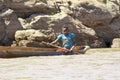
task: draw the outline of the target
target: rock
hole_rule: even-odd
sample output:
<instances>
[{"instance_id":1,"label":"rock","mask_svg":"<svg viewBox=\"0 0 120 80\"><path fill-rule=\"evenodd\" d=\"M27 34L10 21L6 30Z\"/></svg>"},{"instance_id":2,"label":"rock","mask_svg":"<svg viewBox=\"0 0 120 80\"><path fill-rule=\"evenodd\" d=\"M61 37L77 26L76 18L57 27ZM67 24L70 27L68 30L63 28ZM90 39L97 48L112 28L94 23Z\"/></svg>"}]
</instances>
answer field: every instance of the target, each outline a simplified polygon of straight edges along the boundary
<instances>
[{"instance_id":1,"label":"rock","mask_svg":"<svg viewBox=\"0 0 120 80\"><path fill-rule=\"evenodd\" d=\"M63 12L50 16L48 15L33 15L29 18L27 20L23 19L19 19L19 20L23 26L25 30L26 29L37 29L35 30L40 29L48 30L46 29L52 29L55 34L57 34L54 36L58 37L56 36L59 35L61 32L61 28L64 26L62 25L67 26L68 26L70 30L70 32L72 32L76 34L77 40L79 42L76 42L80 45L83 44L81 45L85 45L85 41L83 40L89 40L90 36L92 40L96 39L98 40L100 39L96 36L96 32L91 28L89 28L84 25L79 21L78 20L74 20L72 17L67 14ZM43 40L38 40L40 41L45 40L41 38ZM84 42L81 42L81 38L82 40ZM98 44L99 46L102 44ZM22 32L23 34L25 33L23 32ZM39 37L38 39L40 39ZM33 36L32 37L33 39ZM104 42L103 43L104 45Z\"/></svg>"},{"instance_id":2,"label":"rock","mask_svg":"<svg viewBox=\"0 0 120 80\"><path fill-rule=\"evenodd\" d=\"M119 34L114 31L116 30L114 30L110 27L106 25L107 26L98 26L93 29L96 31L97 36L105 40L106 41L108 41L109 39L110 43L112 39L116 37L119 37Z\"/></svg>"},{"instance_id":3,"label":"rock","mask_svg":"<svg viewBox=\"0 0 120 80\"><path fill-rule=\"evenodd\" d=\"M82 0L80 1L76 2L78 3L74 3L73 8L75 14L72 16L74 17L78 19L78 20L82 22L82 24L86 25L88 27L92 28L96 33L97 37L102 38L108 46L110 46L112 42L112 39L116 37L119 37L119 29L118 31L120 24L119 26L119 21L115 21L115 20L119 15L120 17L119 13L120 15L119 8L120 4L119 1L115 0L95 0L97 1L91 0ZM111 8L114 6L116 8Z\"/></svg>"},{"instance_id":4,"label":"rock","mask_svg":"<svg viewBox=\"0 0 120 80\"><path fill-rule=\"evenodd\" d=\"M96 0L99 2L106 4L107 2L107 0Z\"/></svg>"},{"instance_id":5,"label":"rock","mask_svg":"<svg viewBox=\"0 0 120 80\"><path fill-rule=\"evenodd\" d=\"M54 34L52 34L52 32L48 30L49 31L39 30L30 29L28 30L22 30L16 31L15 38L16 41L23 40L37 41L41 42L42 41L47 41L45 40L50 41L48 40L54 38ZM48 37L48 35L49 35L49 36Z\"/></svg>"},{"instance_id":6,"label":"rock","mask_svg":"<svg viewBox=\"0 0 120 80\"><path fill-rule=\"evenodd\" d=\"M10 39L14 39L14 35L17 30L22 30L23 29L20 23L19 22L17 17L13 10L9 9L4 9L3 11L2 9L2 14L1 15L3 16L1 16L4 21L5 25L6 32L6 36Z\"/></svg>"},{"instance_id":7,"label":"rock","mask_svg":"<svg viewBox=\"0 0 120 80\"><path fill-rule=\"evenodd\" d=\"M54 8L47 5L47 4L46 0L4 0L3 3L4 7L10 8L10 9L14 10L17 15L17 16L21 17L25 17L24 18L29 16L34 13L44 13L49 14L47 13L52 14L50 13L55 12Z\"/></svg>"},{"instance_id":8,"label":"rock","mask_svg":"<svg viewBox=\"0 0 120 80\"><path fill-rule=\"evenodd\" d=\"M15 37L16 42L18 42L14 44L18 45L18 43L22 40L26 40L36 42L40 42L43 40L50 42L56 38L61 32L61 28L64 26L68 26L70 30L70 32L72 32L76 34L76 40L78 45L88 45L91 47L110 47L113 39L119 37L120 35L120 28L119 30L120 22L120 10L119 6L120 6L119 0L71 0L67 1L63 0L54 0L56 1L50 0L2 0L0 3L0 14L1 18L0 21L4 23L0 23L0 24L4 26L0 28L3 29L0 32L2 33L6 33L6 34L2 39L7 40L4 42L8 42L12 40L10 39L14 39L14 33L16 32ZM3 35L4 34L0 34L2 37ZM18 32L15 31L19 30ZM23 31L21 30L24 29Z\"/></svg>"},{"instance_id":9,"label":"rock","mask_svg":"<svg viewBox=\"0 0 120 80\"><path fill-rule=\"evenodd\" d=\"M3 3L4 2L0 1L0 12L3 8Z\"/></svg>"},{"instance_id":10,"label":"rock","mask_svg":"<svg viewBox=\"0 0 120 80\"><path fill-rule=\"evenodd\" d=\"M4 45L4 42L3 42L6 35L6 30L5 32L6 28L5 30L6 27L4 21L0 15L0 45Z\"/></svg>"},{"instance_id":11,"label":"rock","mask_svg":"<svg viewBox=\"0 0 120 80\"><path fill-rule=\"evenodd\" d=\"M114 48L120 48L120 38L117 38L113 39L111 47Z\"/></svg>"},{"instance_id":12,"label":"rock","mask_svg":"<svg viewBox=\"0 0 120 80\"><path fill-rule=\"evenodd\" d=\"M22 40L18 43L19 48L20 47L49 47L39 42L34 41Z\"/></svg>"},{"instance_id":13,"label":"rock","mask_svg":"<svg viewBox=\"0 0 120 80\"><path fill-rule=\"evenodd\" d=\"M90 46L93 48L101 48L104 47L102 48L106 47L106 45L103 39L97 39L99 40L94 40L90 42Z\"/></svg>"},{"instance_id":14,"label":"rock","mask_svg":"<svg viewBox=\"0 0 120 80\"><path fill-rule=\"evenodd\" d=\"M111 21L111 24L108 25L114 32L115 33L119 36L118 37L120 36L120 15L118 16Z\"/></svg>"},{"instance_id":15,"label":"rock","mask_svg":"<svg viewBox=\"0 0 120 80\"><path fill-rule=\"evenodd\" d=\"M0 30L1 36L0 40L1 38L1 45L8 46L10 46L12 42L14 39L15 32L18 30L22 30L22 26L20 24L16 15L13 10L9 9L3 9L0 14L2 14L0 16L1 28L0 26L1 30L0 28L1 32Z\"/></svg>"},{"instance_id":16,"label":"rock","mask_svg":"<svg viewBox=\"0 0 120 80\"><path fill-rule=\"evenodd\" d=\"M97 1L89 0L91 1L86 1L78 2L80 3L75 6L77 10L76 11L78 12L74 12L77 14L75 14L77 19L80 19L78 20L82 21L82 23L88 26L94 27L95 26L102 24L109 24L113 17L111 15L107 9L106 7L105 9L106 5L105 4L97 5L99 3Z\"/></svg>"},{"instance_id":17,"label":"rock","mask_svg":"<svg viewBox=\"0 0 120 80\"><path fill-rule=\"evenodd\" d=\"M27 45L29 43L29 44L32 44L33 43L33 44L37 44L37 42L39 43L39 42L46 41L46 42L49 42L52 41L53 39L55 39L55 36L54 36L53 32L48 30L34 30L34 29L29 29L29 30L19 30L19 31L16 31L16 34L15 34L15 40L16 40L16 43L12 43L17 45L18 44L18 46L27 46ZM25 40L25 44L24 44L24 40ZM36 46L38 46L36 45ZM21 44L22 44L22 45ZM32 46L32 45L31 46ZM35 46L35 45L34 45Z\"/></svg>"},{"instance_id":18,"label":"rock","mask_svg":"<svg viewBox=\"0 0 120 80\"><path fill-rule=\"evenodd\" d=\"M46 15L48 16L44 15L31 15L33 16L29 16L31 17L29 18L25 20L26 19L19 18L19 20L24 29L47 29L48 27L47 21L49 21L50 17L51 16ZM42 24L41 25L41 23L42 23Z\"/></svg>"}]
</instances>

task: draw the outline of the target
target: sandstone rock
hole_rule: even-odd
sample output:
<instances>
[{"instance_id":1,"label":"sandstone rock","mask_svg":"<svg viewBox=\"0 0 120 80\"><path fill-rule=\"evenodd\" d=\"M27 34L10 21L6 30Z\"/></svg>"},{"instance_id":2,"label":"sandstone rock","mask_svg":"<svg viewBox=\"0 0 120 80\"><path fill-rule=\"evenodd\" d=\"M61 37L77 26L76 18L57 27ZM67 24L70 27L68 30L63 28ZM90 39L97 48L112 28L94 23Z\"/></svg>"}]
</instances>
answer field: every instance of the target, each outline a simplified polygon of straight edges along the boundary
<instances>
[{"instance_id":1,"label":"sandstone rock","mask_svg":"<svg viewBox=\"0 0 120 80\"><path fill-rule=\"evenodd\" d=\"M107 2L107 0L97 0L98 2L106 4Z\"/></svg>"},{"instance_id":2,"label":"sandstone rock","mask_svg":"<svg viewBox=\"0 0 120 80\"><path fill-rule=\"evenodd\" d=\"M112 28L112 31L113 29L115 33L119 35L117 36L120 36L120 15L118 16L111 21L111 24L109 24L109 27Z\"/></svg>"},{"instance_id":3,"label":"sandstone rock","mask_svg":"<svg viewBox=\"0 0 120 80\"><path fill-rule=\"evenodd\" d=\"M48 47L40 42L44 41L48 42L53 40L54 39L55 39L54 35L51 31L47 30L38 30L30 29L28 30L22 30L16 31L15 38L16 41L10 46L14 46L27 47Z\"/></svg>"},{"instance_id":4,"label":"sandstone rock","mask_svg":"<svg viewBox=\"0 0 120 80\"><path fill-rule=\"evenodd\" d=\"M0 10L4 9L3 8L3 3L4 2L0 1Z\"/></svg>"},{"instance_id":5,"label":"sandstone rock","mask_svg":"<svg viewBox=\"0 0 120 80\"><path fill-rule=\"evenodd\" d=\"M47 4L46 0L5 0L3 1L4 7L5 7L13 9L19 17L27 17L34 13L45 13L48 14L46 13L52 14L50 13L55 12L54 8L47 5Z\"/></svg>"},{"instance_id":6,"label":"sandstone rock","mask_svg":"<svg viewBox=\"0 0 120 80\"><path fill-rule=\"evenodd\" d=\"M119 37L118 33L117 33L110 27L106 25L107 26L98 26L93 29L96 31L97 36L105 40L111 40L116 37Z\"/></svg>"},{"instance_id":7,"label":"sandstone rock","mask_svg":"<svg viewBox=\"0 0 120 80\"><path fill-rule=\"evenodd\" d=\"M114 48L120 48L120 38L117 38L113 39L111 47Z\"/></svg>"},{"instance_id":8,"label":"sandstone rock","mask_svg":"<svg viewBox=\"0 0 120 80\"><path fill-rule=\"evenodd\" d=\"M77 42L79 45L83 44L81 45L85 45L85 41L83 40L89 40L90 36L92 40L96 39L99 40L99 39L96 35L96 31L95 33L94 29L86 27L86 26L82 24L79 20L75 20L70 16L63 12L56 14L52 16L46 15L33 15L28 19L27 20L23 19L19 19L19 20L26 30L27 29L43 29L47 30L48 29L49 31L50 27L56 35L55 36L59 35L61 32L61 28L64 26L62 25L67 26L68 26L70 30L70 32L72 32L76 34L77 34ZM81 38L82 40L84 42L81 42ZM84 37L88 37L89 38L84 38ZM99 46L102 44L98 44ZM94 44L93 41L92 44ZM40 41L42 41L41 39ZM33 39L33 36L32 37ZM103 43L104 45L104 42Z\"/></svg>"},{"instance_id":9,"label":"sandstone rock","mask_svg":"<svg viewBox=\"0 0 120 80\"><path fill-rule=\"evenodd\" d=\"M31 17L26 19L27 20L20 18L19 19L19 20L24 29L47 29L48 27L47 21L49 21L50 17L51 16L46 15L48 16L44 15L32 15ZM41 23L42 23L42 24L41 25Z\"/></svg>"},{"instance_id":10,"label":"sandstone rock","mask_svg":"<svg viewBox=\"0 0 120 80\"><path fill-rule=\"evenodd\" d=\"M10 39L14 39L14 35L17 30L22 30L22 27L18 20L17 16L16 15L13 10L9 9L5 9L1 12L3 13L1 14L5 24L6 28L5 27L6 31L6 36Z\"/></svg>"},{"instance_id":11,"label":"sandstone rock","mask_svg":"<svg viewBox=\"0 0 120 80\"><path fill-rule=\"evenodd\" d=\"M3 45L5 43L3 41L6 35L6 30L5 32L6 28L5 30L6 27L4 22L2 18L1 17L0 15L0 45Z\"/></svg>"},{"instance_id":12,"label":"sandstone rock","mask_svg":"<svg viewBox=\"0 0 120 80\"><path fill-rule=\"evenodd\" d=\"M86 1L87 0L83 1L79 2L80 3L75 6L77 10L75 11L76 15L75 13L77 20L78 18L81 22L82 20L82 23L88 26L89 26L93 27L98 25L101 24L109 24L112 18L111 14L109 13L105 7L106 7L104 4L98 5L97 6L98 2L96 1L92 1L94 0Z\"/></svg>"},{"instance_id":13,"label":"sandstone rock","mask_svg":"<svg viewBox=\"0 0 120 80\"><path fill-rule=\"evenodd\" d=\"M99 40L94 40L90 42L90 46L93 48L97 48L106 47L106 45L103 39L97 39Z\"/></svg>"},{"instance_id":14,"label":"sandstone rock","mask_svg":"<svg viewBox=\"0 0 120 80\"><path fill-rule=\"evenodd\" d=\"M110 47L113 38L118 37L119 37L119 21L115 21L117 15L118 17L120 13L119 10L120 12L119 7L120 6L119 3L120 5L119 1L115 0L95 0L97 1L91 0L81 0L77 2L74 2L74 6L73 4L74 8L73 6L74 13L73 17L77 18L80 21L85 25L88 27L92 28L96 33L96 34L98 37L103 39L108 46L108 42Z\"/></svg>"},{"instance_id":15,"label":"sandstone rock","mask_svg":"<svg viewBox=\"0 0 120 80\"><path fill-rule=\"evenodd\" d=\"M39 30L30 29L28 30L22 30L16 31L15 38L16 41L24 40L35 41L41 42L42 41L51 41L54 37L54 35L51 31L47 30L49 31Z\"/></svg>"},{"instance_id":16,"label":"sandstone rock","mask_svg":"<svg viewBox=\"0 0 120 80\"><path fill-rule=\"evenodd\" d=\"M1 30L0 28L1 32L0 30L1 36L0 40L1 38L1 45L8 46L10 46L12 42L14 39L14 35L17 30L22 30L22 27L19 22L16 15L13 10L9 9L3 9L0 14L2 14L0 16L0 20L1 24L0 22L1 26Z\"/></svg>"},{"instance_id":17,"label":"sandstone rock","mask_svg":"<svg viewBox=\"0 0 120 80\"><path fill-rule=\"evenodd\" d=\"M7 34L3 37L5 38L0 37L1 40L2 39L6 40L13 39L14 35L15 31L16 33L15 35L16 43L14 44L18 45L20 41L24 44L24 42L26 43L25 47L31 41L34 42L40 42L43 40L50 42L56 38L61 32L61 28L64 26L68 26L70 30L70 32L72 32L76 34L76 40L78 45L88 45L91 47L106 47L106 46L110 47L114 38L120 37L120 10L120 4L119 0L68 0L41 0L2 0L0 3L0 13L1 19L0 19L2 27L1 26L0 36L3 36L4 32L5 33ZM16 30L22 29L23 28L26 30L16 32L17 31ZM26 41L22 41L24 40L28 40ZM33 29L35 30L30 30Z\"/></svg>"},{"instance_id":18,"label":"sandstone rock","mask_svg":"<svg viewBox=\"0 0 120 80\"><path fill-rule=\"evenodd\" d=\"M118 0L109 0L106 5L106 7L109 12L113 18L120 14L120 6L119 8L120 4L120 1Z\"/></svg>"},{"instance_id":19,"label":"sandstone rock","mask_svg":"<svg viewBox=\"0 0 120 80\"><path fill-rule=\"evenodd\" d=\"M39 42L34 41L22 40L18 43L19 48L20 47L48 47L48 46L43 44ZM15 46L14 45L14 47L15 47Z\"/></svg>"}]
</instances>

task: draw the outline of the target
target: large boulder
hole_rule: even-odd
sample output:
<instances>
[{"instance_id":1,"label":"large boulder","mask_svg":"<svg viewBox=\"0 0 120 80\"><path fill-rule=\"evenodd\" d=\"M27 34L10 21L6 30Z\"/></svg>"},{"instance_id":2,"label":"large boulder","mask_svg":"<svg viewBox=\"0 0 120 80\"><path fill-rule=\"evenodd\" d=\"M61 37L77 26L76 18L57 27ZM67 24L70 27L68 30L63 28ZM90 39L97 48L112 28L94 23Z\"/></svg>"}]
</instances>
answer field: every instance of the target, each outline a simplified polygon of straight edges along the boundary
<instances>
[{"instance_id":1,"label":"large boulder","mask_svg":"<svg viewBox=\"0 0 120 80\"><path fill-rule=\"evenodd\" d=\"M2 9L2 14L1 15L3 16L1 16L4 21L5 25L6 33L8 34L6 34L8 38L13 39L14 39L15 32L18 30L22 30L23 29L19 21L18 20L17 16L16 15L13 10L9 9L4 9L3 11Z\"/></svg>"},{"instance_id":2,"label":"large boulder","mask_svg":"<svg viewBox=\"0 0 120 80\"><path fill-rule=\"evenodd\" d=\"M120 15L117 15L119 16L115 16L117 17L113 19L109 25L109 26L113 31L114 29L114 33L118 34L119 37L120 35Z\"/></svg>"},{"instance_id":3,"label":"large boulder","mask_svg":"<svg viewBox=\"0 0 120 80\"><path fill-rule=\"evenodd\" d=\"M15 32L18 30L22 30L23 29L20 23L19 22L17 17L13 10L9 9L3 9L1 12L1 17L0 15L1 20L0 18L1 30L0 28L1 31L0 32L3 32L1 34L3 45L9 45L9 47L14 39Z\"/></svg>"},{"instance_id":4,"label":"large boulder","mask_svg":"<svg viewBox=\"0 0 120 80\"><path fill-rule=\"evenodd\" d=\"M64 26L68 26L70 30L70 32L72 32L76 34L76 41L78 45L89 45L92 47L103 47L103 46L105 47L104 43L105 44L103 40L102 40L96 36L96 31L95 33L94 29L87 27L80 22L79 20L75 20L70 16L67 14L63 12L57 14L50 16L52 15L31 15L30 18L26 19L19 18L19 20L22 25L24 29L37 29L35 30L40 29L48 30L52 29L55 34L56 38L61 32L61 28ZM96 41L93 40L98 40L97 42L99 42L98 46L97 44L96 46ZM88 41L87 44L86 43L86 41ZM23 33L24 35L24 32Z\"/></svg>"},{"instance_id":5,"label":"large boulder","mask_svg":"<svg viewBox=\"0 0 120 80\"><path fill-rule=\"evenodd\" d=\"M120 22L119 20L120 12L119 8L120 4L118 0L88 0L90 1L86 0L82 0L74 2L73 1L72 7L73 5L72 9L74 12L72 16L82 22L82 24L86 25L87 27L91 28L95 31L97 36L100 38L104 39L104 40L109 48L110 46L113 38L119 37L119 33L120 29L119 31Z\"/></svg>"},{"instance_id":6,"label":"large boulder","mask_svg":"<svg viewBox=\"0 0 120 80\"><path fill-rule=\"evenodd\" d=\"M117 38L113 39L111 47L114 48L120 48L120 38Z\"/></svg>"},{"instance_id":7,"label":"large boulder","mask_svg":"<svg viewBox=\"0 0 120 80\"><path fill-rule=\"evenodd\" d=\"M120 21L120 10L119 8L120 4L119 0L88 0L90 1L86 0L73 0L75 1L71 0L62 2L63 1L57 0L56 1L60 3L58 5L61 12L64 12L69 15L73 18L75 19L73 20L79 20L79 22L83 22L81 23L87 27L91 28L93 31L91 32L95 32L97 37L102 38L108 47L110 47L113 38L119 37L120 29L119 31Z\"/></svg>"},{"instance_id":8,"label":"large boulder","mask_svg":"<svg viewBox=\"0 0 120 80\"><path fill-rule=\"evenodd\" d=\"M1 17L0 15L0 45L3 45L4 44L4 40L6 36L6 30L5 32L6 28L4 21Z\"/></svg>"},{"instance_id":9,"label":"large boulder","mask_svg":"<svg viewBox=\"0 0 120 80\"><path fill-rule=\"evenodd\" d=\"M79 33L83 32L90 35L94 36L96 35L95 31L91 28L89 28L84 25L78 20L73 19L72 17L67 14L63 12L57 14L50 16L52 15L32 15L28 18L27 19L19 18L19 20L24 29L37 29L35 30L40 29L45 29L43 30L53 29L54 31L54 33L61 33L61 28L64 26L68 26L71 31L75 33Z\"/></svg>"},{"instance_id":10,"label":"large boulder","mask_svg":"<svg viewBox=\"0 0 120 80\"><path fill-rule=\"evenodd\" d=\"M28 30L20 30L16 31L15 38L16 41L24 40L35 41L41 42L42 41L51 41L54 37L54 35L52 31L48 30L38 30L30 29Z\"/></svg>"},{"instance_id":11,"label":"large boulder","mask_svg":"<svg viewBox=\"0 0 120 80\"><path fill-rule=\"evenodd\" d=\"M46 0L3 0L3 4L5 8L6 7L14 10L16 14L20 17L27 17L34 13L42 13L51 14L52 12L56 12L55 11L54 7L52 7L48 5L47 4Z\"/></svg>"},{"instance_id":12,"label":"large boulder","mask_svg":"<svg viewBox=\"0 0 120 80\"><path fill-rule=\"evenodd\" d=\"M3 8L3 4L1 0L0 1L0 10L4 9Z\"/></svg>"},{"instance_id":13,"label":"large boulder","mask_svg":"<svg viewBox=\"0 0 120 80\"><path fill-rule=\"evenodd\" d=\"M15 40L12 45L13 46L28 47L44 47L46 46L41 43L43 41L50 42L54 40L55 39L55 35L52 31L48 30L38 30L31 29L27 30L20 30L16 31L15 38Z\"/></svg>"},{"instance_id":14,"label":"large boulder","mask_svg":"<svg viewBox=\"0 0 120 80\"><path fill-rule=\"evenodd\" d=\"M49 46L48 46L40 42L33 41L25 40L20 40L19 42L15 41L13 43L11 46L14 47L18 46L21 47L51 47Z\"/></svg>"},{"instance_id":15,"label":"large boulder","mask_svg":"<svg viewBox=\"0 0 120 80\"><path fill-rule=\"evenodd\" d=\"M76 18L83 22L83 24L87 25L91 27L94 27L98 25L108 25L115 16L116 18L116 14L117 16L119 12L119 5L116 4L108 0L105 5L105 3L100 3L100 2L96 0L97 1L91 0L83 0L81 1L80 1L74 5L75 9L78 9L75 11L76 15L75 13ZM111 7L114 6L114 8Z\"/></svg>"},{"instance_id":16,"label":"large boulder","mask_svg":"<svg viewBox=\"0 0 120 80\"><path fill-rule=\"evenodd\" d=\"M54 0L56 1L50 0L3 0L1 1L0 2L0 13L4 24L0 23L1 24L3 25L1 33L6 33L3 39L5 40L13 39L14 37L14 33L16 32L15 39L17 40L19 36L20 38L20 39L25 40L31 41L39 42L43 40L47 40L48 42L52 41L53 38L49 39L48 35L51 33L55 34L54 39L61 33L61 29L63 26L68 26L70 30L70 32L72 32L76 34L76 40L78 45L90 45L90 47L107 47L105 46L110 47L114 38L118 38L120 36L119 32L120 34L120 12L119 7L120 5L119 0ZM28 34L26 34L26 31L29 29L33 29L36 31L31 32L30 30L29 34L31 34L33 35L28 37ZM16 31L21 29L26 29L19 35L18 35ZM43 35L41 39L40 34L45 35L43 39ZM51 31L52 29L52 32L49 33L49 29ZM46 34L46 32L47 30L49 34ZM24 35L25 36L20 36L20 35ZM3 29L5 28L5 32ZM32 34L35 33L34 35Z\"/></svg>"}]
</instances>

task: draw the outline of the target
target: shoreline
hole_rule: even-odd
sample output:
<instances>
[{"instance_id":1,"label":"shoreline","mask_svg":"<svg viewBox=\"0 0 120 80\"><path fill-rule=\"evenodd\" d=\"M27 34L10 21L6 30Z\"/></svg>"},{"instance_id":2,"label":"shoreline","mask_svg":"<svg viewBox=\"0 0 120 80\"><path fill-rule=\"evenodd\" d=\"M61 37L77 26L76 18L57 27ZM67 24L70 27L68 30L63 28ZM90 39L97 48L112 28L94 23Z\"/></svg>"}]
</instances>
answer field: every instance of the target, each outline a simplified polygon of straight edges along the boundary
<instances>
[{"instance_id":1,"label":"shoreline","mask_svg":"<svg viewBox=\"0 0 120 80\"><path fill-rule=\"evenodd\" d=\"M120 48L91 48L87 50L85 54L100 53L105 53L114 52L112 53L116 52L120 52Z\"/></svg>"}]
</instances>

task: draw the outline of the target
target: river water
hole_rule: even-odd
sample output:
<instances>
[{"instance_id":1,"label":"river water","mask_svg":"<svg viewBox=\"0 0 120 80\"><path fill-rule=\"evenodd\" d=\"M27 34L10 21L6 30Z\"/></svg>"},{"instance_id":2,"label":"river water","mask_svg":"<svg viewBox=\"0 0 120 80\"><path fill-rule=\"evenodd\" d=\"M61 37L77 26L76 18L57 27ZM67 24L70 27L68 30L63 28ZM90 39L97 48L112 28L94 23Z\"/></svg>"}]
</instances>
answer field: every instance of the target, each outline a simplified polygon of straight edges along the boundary
<instances>
[{"instance_id":1,"label":"river water","mask_svg":"<svg viewBox=\"0 0 120 80\"><path fill-rule=\"evenodd\" d=\"M60 56L38 56L26 57L18 58L4 59L0 58L0 80L120 80L120 52L115 52L113 53L102 53L84 54L78 55Z\"/></svg>"}]
</instances>

